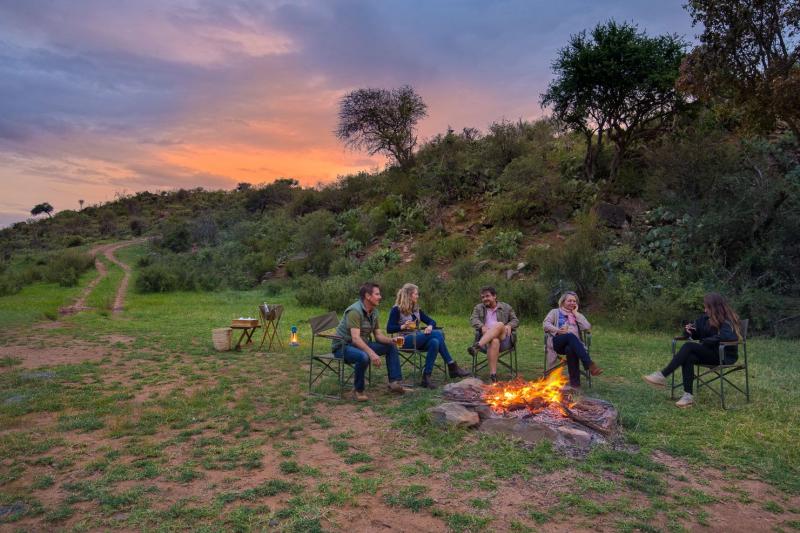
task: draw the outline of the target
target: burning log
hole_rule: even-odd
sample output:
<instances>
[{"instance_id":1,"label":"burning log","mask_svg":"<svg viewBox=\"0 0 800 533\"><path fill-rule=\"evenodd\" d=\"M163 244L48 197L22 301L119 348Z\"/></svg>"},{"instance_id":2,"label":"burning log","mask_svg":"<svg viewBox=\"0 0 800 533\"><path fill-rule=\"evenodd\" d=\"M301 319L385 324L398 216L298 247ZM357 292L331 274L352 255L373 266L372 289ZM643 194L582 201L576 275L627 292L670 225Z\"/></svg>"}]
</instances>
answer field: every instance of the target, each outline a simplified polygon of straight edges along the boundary
<instances>
[{"instance_id":1,"label":"burning log","mask_svg":"<svg viewBox=\"0 0 800 533\"><path fill-rule=\"evenodd\" d=\"M571 389L565 386L568 379L561 373L551 373L547 378L529 382L520 379L487 385L478 379L471 378L446 385L443 390L443 396L447 401L457 403L478 413L483 422L479 430L494 433L507 433L530 443L543 438L551 440L559 447L573 454L577 450L579 455L595 443L604 441L615 436L618 431L618 413L610 402L581 396L573 398Z\"/></svg>"}]
</instances>

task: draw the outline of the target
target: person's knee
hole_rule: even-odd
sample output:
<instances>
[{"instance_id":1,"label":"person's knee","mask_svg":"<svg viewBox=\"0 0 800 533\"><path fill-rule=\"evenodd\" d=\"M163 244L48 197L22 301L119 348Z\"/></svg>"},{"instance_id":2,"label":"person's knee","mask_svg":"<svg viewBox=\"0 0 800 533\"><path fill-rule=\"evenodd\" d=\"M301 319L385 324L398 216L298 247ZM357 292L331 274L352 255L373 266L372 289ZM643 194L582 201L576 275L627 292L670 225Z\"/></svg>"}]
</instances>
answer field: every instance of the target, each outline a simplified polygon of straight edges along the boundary
<instances>
[{"instance_id":1,"label":"person's knee","mask_svg":"<svg viewBox=\"0 0 800 533\"><path fill-rule=\"evenodd\" d=\"M432 350L438 350L440 343L439 339L434 337L434 338L429 339L428 344L428 348Z\"/></svg>"},{"instance_id":2,"label":"person's knee","mask_svg":"<svg viewBox=\"0 0 800 533\"><path fill-rule=\"evenodd\" d=\"M370 361L370 360L367 354L363 352L361 352L358 357L357 360L357 364L361 366L365 366L369 365Z\"/></svg>"},{"instance_id":3,"label":"person's knee","mask_svg":"<svg viewBox=\"0 0 800 533\"><path fill-rule=\"evenodd\" d=\"M499 348L500 344L500 340L496 338L490 341L491 346Z\"/></svg>"}]
</instances>

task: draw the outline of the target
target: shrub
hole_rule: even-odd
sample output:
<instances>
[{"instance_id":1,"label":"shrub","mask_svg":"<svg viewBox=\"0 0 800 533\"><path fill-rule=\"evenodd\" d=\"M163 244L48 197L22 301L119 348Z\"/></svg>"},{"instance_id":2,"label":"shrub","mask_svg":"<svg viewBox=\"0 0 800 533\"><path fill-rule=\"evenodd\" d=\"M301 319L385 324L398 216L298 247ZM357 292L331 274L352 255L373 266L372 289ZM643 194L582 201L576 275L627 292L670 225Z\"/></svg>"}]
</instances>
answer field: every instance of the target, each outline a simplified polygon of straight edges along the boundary
<instances>
[{"instance_id":1,"label":"shrub","mask_svg":"<svg viewBox=\"0 0 800 533\"><path fill-rule=\"evenodd\" d=\"M597 290L602 280L602 263L598 252L602 247L607 238L605 231L596 224L596 219L592 216L586 216L579 220L576 233L571 236L560 246L555 246L533 252L528 258L539 268L540 278L550 292L551 296L559 294L565 290L576 290L582 298Z\"/></svg>"},{"instance_id":2,"label":"shrub","mask_svg":"<svg viewBox=\"0 0 800 533\"><path fill-rule=\"evenodd\" d=\"M470 251L470 240L466 237L462 235L452 235L440 241L436 249L436 254L438 258L448 260L456 259L465 255Z\"/></svg>"},{"instance_id":3,"label":"shrub","mask_svg":"<svg viewBox=\"0 0 800 533\"><path fill-rule=\"evenodd\" d=\"M510 231L501 231L497 233L490 239L482 245L478 252L483 257L497 259L513 259L519 250L519 245L524 235L519 230L512 230Z\"/></svg>"},{"instance_id":4,"label":"shrub","mask_svg":"<svg viewBox=\"0 0 800 533\"><path fill-rule=\"evenodd\" d=\"M80 275L92 268L94 264L93 258L87 254L76 250L67 250L51 256L44 273L44 278L46 281L59 283L60 286L68 287L77 285Z\"/></svg>"},{"instance_id":5,"label":"shrub","mask_svg":"<svg viewBox=\"0 0 800 533\"><path fill-rule=\"evenodd\" d=\"M163 237L157 243L162 247L176 253L186 252L191 248L190 235L189 229L185 223L169 224L163 231Z\"/></svg>"},{"instance_id":6,"label":"shrub","mask_svg":"<svg viewBox=\"0 0 800 533\"><path fill-rule=\"evenodd\" d=\"M81 246L84 242L83 238L81 236L77 235L73 235L68 237L67 238L65 242L65 243L67 247L74 247Z\"/></svg>"},{"instance_id":7,"label":"shrub","mask_svg":"<svg viewBox=\"0 0 800 533\"><path fill-rule=\"evenodd\" d=\"M398 252L389 248L379 248L362 263L362 271L368 276L376 274L394 266L399 262L401 258Z\"/></svg>"},{"instance_id":8,"label":"shrub","mask_svg":"<svg viewBox=\"0 0 800 533\"><path fill-rule=\"evenodd\" d=\"M178 285L178 280L176 275L169 271L165 265L155 264L144 268L140 271L135 284L136 290L141 293L164 292L169 292L177 289Z\"/></svg>"}]
</instances>

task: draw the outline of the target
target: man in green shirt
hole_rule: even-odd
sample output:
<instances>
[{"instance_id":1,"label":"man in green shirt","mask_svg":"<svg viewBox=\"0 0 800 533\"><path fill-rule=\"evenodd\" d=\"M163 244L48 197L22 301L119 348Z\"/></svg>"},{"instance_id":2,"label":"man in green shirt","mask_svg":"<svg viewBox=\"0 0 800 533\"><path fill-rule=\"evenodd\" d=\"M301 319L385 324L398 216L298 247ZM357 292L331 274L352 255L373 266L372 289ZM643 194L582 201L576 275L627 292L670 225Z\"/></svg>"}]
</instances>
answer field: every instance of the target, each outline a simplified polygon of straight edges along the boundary
<instances>
[{"instance_id":1,"label":"man in green shirt","mask_svg":"<svg viewBox=\"0 0 800 533\"><path fill-rule=\"evenodd\" d=\"M360 299L346 309L336 332L339 339L333 340L332 349L334 355L354 365L354 399L364 402L368 399L364 392L366 368L372 363L378 368L381 364L380 354L386 356L389 391L401 394L406 391L401 384L402 374L398 350L392 338L383 334L380 328L377 308L382 298L379 284L368 282L362 285L359 292Z\"/></svg>"}]
</instances>

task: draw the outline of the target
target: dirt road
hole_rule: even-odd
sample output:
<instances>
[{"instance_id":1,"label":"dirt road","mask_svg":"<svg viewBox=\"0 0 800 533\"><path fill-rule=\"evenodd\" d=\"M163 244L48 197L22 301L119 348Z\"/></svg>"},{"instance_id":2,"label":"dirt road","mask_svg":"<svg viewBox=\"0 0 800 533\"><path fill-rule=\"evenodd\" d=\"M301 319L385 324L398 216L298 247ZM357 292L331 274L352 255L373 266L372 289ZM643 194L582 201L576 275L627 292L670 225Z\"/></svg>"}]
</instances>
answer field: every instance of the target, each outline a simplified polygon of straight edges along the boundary
<instances>
[{"instance_id":1,"label":"dirt road","mask_svg":"<svg viewBox=\"0 0 800 533\"><path fill-rule=\"evenodd\" d=\"M118 250L125 247L144 242L144 238L135 240L99 245L92 248L89 252L95 259L95 267L99 274L95 279L91 281L76 300L69 306L59 309L60 315L65 315L74 314L91 308L86 305L86 300L101 280L108 276L108 270L106 266L98 257L101 252L106 259L123 269L124 275L118 287L112 309L113 314L119 314L124 308L124 301L129 283L131 267L114 256L114 253Z\"/></svg>"}]
</instances>

